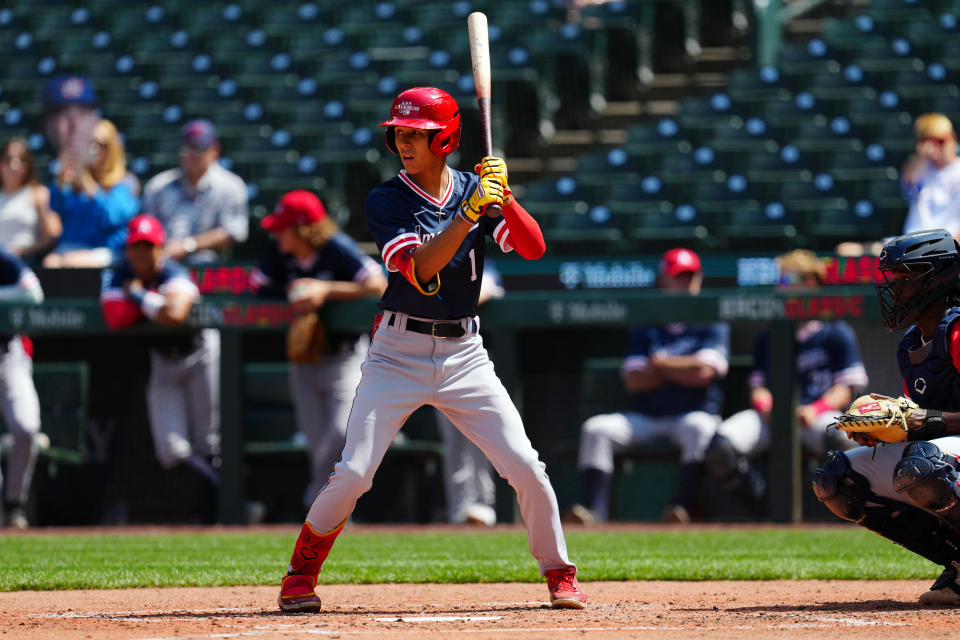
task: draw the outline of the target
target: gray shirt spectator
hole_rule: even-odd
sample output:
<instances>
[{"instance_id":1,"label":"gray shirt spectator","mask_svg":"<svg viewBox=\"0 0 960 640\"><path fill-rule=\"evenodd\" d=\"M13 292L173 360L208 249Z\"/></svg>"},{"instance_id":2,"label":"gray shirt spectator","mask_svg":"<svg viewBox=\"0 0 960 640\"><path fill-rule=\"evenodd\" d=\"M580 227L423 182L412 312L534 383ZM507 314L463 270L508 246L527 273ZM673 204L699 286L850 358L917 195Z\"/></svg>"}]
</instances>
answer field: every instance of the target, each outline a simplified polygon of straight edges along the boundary
<instances>
[{"instance_id":1,"label":"gray shirt spectator","mask_svg":"<svg viewBox=\"0 0 960 640\"><path fill-rule=\"evenodd\" d=\"M168 238L165 248L165 255L188 264L210 263L217 259L217 253L247 239L249 230L248 198L246 184L242 179L219 164L219 144L212 124L204 120L193 120L185 125L181 133L180 166L160 173L149 180L143 190L142 211L154 216L162 222Z\"/></svg>"}]
</instances>

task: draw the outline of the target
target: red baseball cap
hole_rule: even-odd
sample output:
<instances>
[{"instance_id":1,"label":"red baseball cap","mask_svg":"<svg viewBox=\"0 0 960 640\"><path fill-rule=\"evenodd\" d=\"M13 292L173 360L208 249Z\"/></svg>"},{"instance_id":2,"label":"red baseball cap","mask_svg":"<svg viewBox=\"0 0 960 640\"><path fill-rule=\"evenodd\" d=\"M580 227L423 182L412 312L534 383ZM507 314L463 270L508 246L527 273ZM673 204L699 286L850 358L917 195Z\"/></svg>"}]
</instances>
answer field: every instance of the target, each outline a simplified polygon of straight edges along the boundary
<instances>
[{"instance_id":1,"label":"red baseball cap","mask_svg":"<svg viewBox=\"0 0 960 640\"><path fill-rule=\"evenodd\" d=\"M142 241L147 242L156 246L162 246L165 242L165 233L161 222L153 216L142 214L133 218L128 224L126 245L129 246Z\"/></svg>"},{"instance_id":2,"label":"red baseball cap","mask_svg":"<svg viewBox=\"0 0 960 640\"><path fill-rule=\"evenodd\" d=\"M701 262L699 256L694 252L688 249L682 248L676 248L668 251L664 254L660 264L660 272L670 277L686 272L700 273L701 269Z\"/></svg>"},{"instance_id":3,"label":"red baseball cap","mask_svg":"<svg viewBox=\"0 0 960 640\"><path fill-rule=\"evenodd\" d=\"M295 190L282 195L273 213L265 217L261 222L262 228L271 233L278 233L291 227L319 222L326 218L327 214L323 205L319 198L311 192L306 190Z\"/></svg>"}]
</instances>

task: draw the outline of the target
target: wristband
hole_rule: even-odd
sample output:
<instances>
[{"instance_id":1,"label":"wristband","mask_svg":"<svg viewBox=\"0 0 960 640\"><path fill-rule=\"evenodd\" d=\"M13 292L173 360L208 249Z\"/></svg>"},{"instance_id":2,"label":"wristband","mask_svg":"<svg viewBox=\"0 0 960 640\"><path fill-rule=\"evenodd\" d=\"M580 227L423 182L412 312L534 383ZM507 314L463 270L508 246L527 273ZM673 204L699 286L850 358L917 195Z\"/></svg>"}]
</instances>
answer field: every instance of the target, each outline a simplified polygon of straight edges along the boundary
<instances>
[{"instance_id":1,"label":"wristband","mask_svg":"<svg viewBox=\"0 0 960 640\"><path fill-rule=\"evenodd\" d=\"M947 436L946 425L942 415L942 411L936 410L927 410L926 417L921 427L907 431L907 441L931 440Z\"/></svg>"},{"instance_id":2,"label":"wristband","mask_svg":"<svg viewBox=\"0 0 960 640\"><path fill-rule=\"evenodd\" d=\"M154 319L165 304L165 296L155 291L147 291L143 296L140 307L146 317L152 320Z\"/></svg>"},{"instance_id":3,"label":"wristband","mask_svg":"<svg viewBox=\"0 0 960 640\"><path fill-rule=\"evenodd\" d=\"M758 412L763 413L772 409L773 404L772 399L768 398L758 398L753 400L752 407Z\"/></svg>"},{"instance_id":4,"label":"wristband","mask_svg":"<svg viewBox=\"0 0 960 640\"><path fill-rule=\"evenodd\" d=\"M144 298L147 292L145 288L137 286L139 287L130 287L127 292L127 296L134 302L139 306L143 304Z\"/></svg>"},{"instance_id":5,"label":"wristband","mask_svg":"<svg viewBox=\"0 0 960 640\"><path fill-rule=\"evenodd\" d=\"M197 251L198 246L195 238L191 236L187 236L181 240L181 245L186 254L191 254Z\"/></svg>"},{"instance_id":6,"label":"wristband","mask_svg":"<svg viewBox=\"0 0 960 640\"><path fill-rule=\"evenodd\" d=\"M820 398L814 402L810 405L816 412L818 415L827 412L832 412L837 410L822 398Z\"/></svg>"},{"instance_id":7,"label":"wristband","mask_svg":"<svg viewBox=\"0 0 960 640\"><path fill-rule=\"evenodd\" d=\"M471 220L461 209L457 215L469 224L471 228L479 223L477 221Z\"/></svg>"}]
</instances>

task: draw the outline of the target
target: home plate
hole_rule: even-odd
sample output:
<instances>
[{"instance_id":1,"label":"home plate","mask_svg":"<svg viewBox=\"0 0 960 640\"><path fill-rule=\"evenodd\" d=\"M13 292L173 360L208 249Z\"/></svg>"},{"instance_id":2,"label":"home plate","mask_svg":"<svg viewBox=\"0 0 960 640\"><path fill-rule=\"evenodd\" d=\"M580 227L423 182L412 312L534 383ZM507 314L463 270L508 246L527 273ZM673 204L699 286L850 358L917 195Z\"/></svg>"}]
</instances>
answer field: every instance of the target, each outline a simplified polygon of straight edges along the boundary
<instances>
[{"instance_id":1,"label":"home plate","mask_svg":"<svg viewBox=\"0 0 960 640\"><path fill-rule=\"evenodd\" d=\"M409 623L422 622L457 622L461 621L472 622L480 622L501 620L502 616L423 616L405 617L383 617L373 618L374 621L381 622L405 622Z\"/></svg>"}]
</instances>

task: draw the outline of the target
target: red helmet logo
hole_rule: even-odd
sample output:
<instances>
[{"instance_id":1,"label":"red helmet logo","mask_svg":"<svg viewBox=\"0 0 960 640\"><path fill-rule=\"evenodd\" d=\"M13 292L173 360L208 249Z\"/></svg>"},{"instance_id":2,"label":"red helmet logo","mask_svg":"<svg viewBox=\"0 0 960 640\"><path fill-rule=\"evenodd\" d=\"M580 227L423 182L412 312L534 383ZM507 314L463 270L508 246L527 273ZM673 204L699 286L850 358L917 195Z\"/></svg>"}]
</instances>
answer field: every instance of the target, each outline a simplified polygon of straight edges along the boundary
<instances>
[{"instance_id":1,"label":"red helmet logo","mask_svg":"<svg viewBox=\"0 0 960 640\"><path fill-rule=\"evenodd\" d=\"M454 98L444 91L430 87L415 87L402 92L395 99L390 111L390 118L379 125L387 127L385 134L386 145L394 154L398 154L394 136L394 127L401 126L435 131L432 136L430 144L431 151L438 156L445 157L454 151L459 145L461 129L461 120L458 106Z\"/></svg>"}]
</instances>

